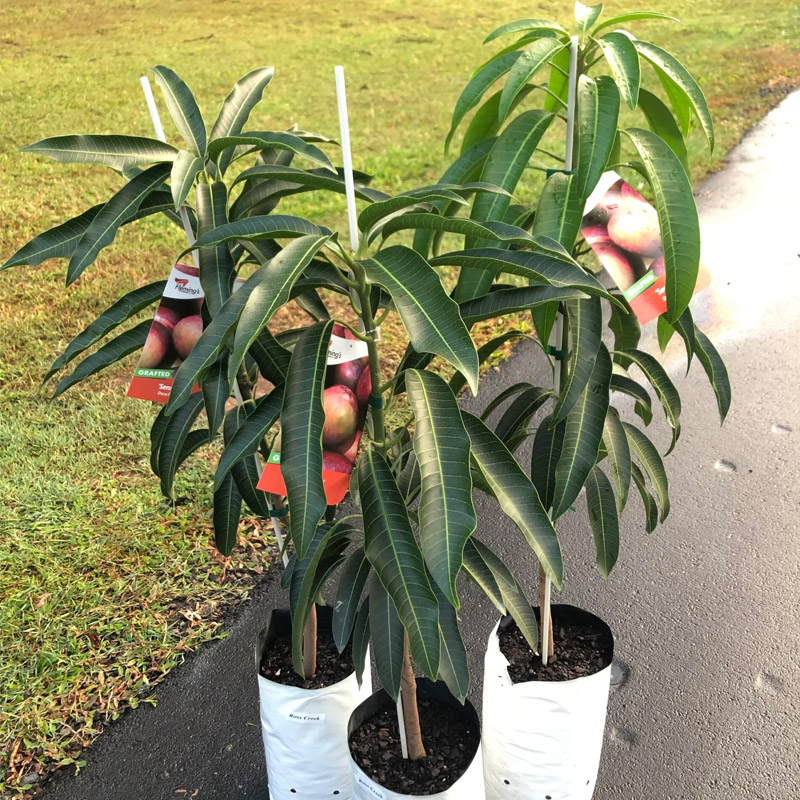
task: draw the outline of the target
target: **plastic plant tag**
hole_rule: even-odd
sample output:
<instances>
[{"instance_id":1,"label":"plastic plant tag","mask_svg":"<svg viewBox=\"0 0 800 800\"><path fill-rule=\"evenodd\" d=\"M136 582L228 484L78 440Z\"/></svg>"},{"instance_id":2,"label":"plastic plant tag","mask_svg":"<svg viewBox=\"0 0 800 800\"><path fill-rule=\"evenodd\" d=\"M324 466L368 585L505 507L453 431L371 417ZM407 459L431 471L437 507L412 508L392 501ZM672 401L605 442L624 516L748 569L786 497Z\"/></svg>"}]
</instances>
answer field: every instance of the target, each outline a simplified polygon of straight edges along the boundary
<instances>
[{"instance_id":1,"label":"plastic plant tag","mask_svg":"<svg viewBox=\"0 0 800 800\"><path fill-rule=\"evenodd\" d=\"M323 481L328 505L336 505L343 500L348 490L351 475L356 459L371 392L371 375L368 365L368 351L366 343L347 336L347 330L338 324L334 326L328 352L325 388L323 398L325 413L322 443L323 449ZM280 468L280 443L275 444L256 488L284 497L286 489Z\"/></svg>"},{"instance_id":2,"label":"plastic plant tag","mask_svg":"<svg viewBox=\"0 0 800 800\"><path fill-rule=\"evenodd\" d=\"M204 329L200 312L204 297L199 278L199 270L193 266L177 264L172 269L128 391L128 397L166 403L169 398L175 373L182 360L186 358Z\"/></svg>"},{"instance_id":3,"label":"plastic plant tag","mask_svg":"<svg viewBox=\"0 0 800 800\"><path fill-rule=\"evenodd\" d=\"M586 202L581 228L581 233L630 305L640 323L645 324L655 319L667 310L665 286L666 280L664 259L657 211L645 198L615 172L608 172L603 174L595 190ZM708 270L701 265L695 287L695 293L708 286L711 279Z\"/></svg>"}]
</instances>

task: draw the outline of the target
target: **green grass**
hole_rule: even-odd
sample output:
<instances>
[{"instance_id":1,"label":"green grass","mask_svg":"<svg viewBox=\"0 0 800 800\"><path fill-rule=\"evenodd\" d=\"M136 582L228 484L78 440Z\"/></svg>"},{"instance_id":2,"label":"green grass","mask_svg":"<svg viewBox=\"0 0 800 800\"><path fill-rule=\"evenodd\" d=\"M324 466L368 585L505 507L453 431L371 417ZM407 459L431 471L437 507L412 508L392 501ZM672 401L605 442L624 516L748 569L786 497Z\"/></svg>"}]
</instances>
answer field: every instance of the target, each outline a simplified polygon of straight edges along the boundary
<instances>
[{"instance_id":1,"label":"green grass","mask_svg":"<svg viewBox=\"0 0 800 800\"><path fill-rule=\"evenodd\" d=\"M222 605L241 599L265 560L265 537L254 530L228 566L210 548L208 463L196 456L178 478L178 492L192 498L174 508L165 504L149 471L147 433L154 409L123 398L131 366L92 380L50 405L38 379L66 342L125 289L164 276L183 241L168 223L149 220L127 229L71 289L63 291L64 264L50 263L34 270L19 268L0 275L0 439L2 516L0 522L0 751L7 774L0 787L14 795L20 777L76 762L104 720L137 703L145 688L172 667L185 651L214 635ZM363 4L276 1L255 7L229 1L184 3L144 0L33 3L8 0L3 4L3 68L0 167L4 180L0 257L4 259L32 235L105 198L119 180L111 171L61 165L17 153L17 148L47 136L73 132L152 134L137 78L154 64L167 63L190 82L209 120L235 79L258 65L274 64L277 75L253 121L253 128L278 129L294 123L338 138L332 66L346 64L355 166L377 174L376 185L390 191L437 178L446 163L441 148L454 101L473 67L494 48L479 45L484 34L503 21L533 15L569 21L572 2L490 4L473 0L447 0L424 7L392 0ZM695 178L716 167L743 132L799 81L800 24L790 2L681 0L661 8L682 18L685 25L631 23L632 30L673 50L701 80L718 126L718 149L712 158L704 153L702 138L695 133L689 142ZM342 201L316 198L299 203L301 213L341 223ZM611 12L652 6L612 4Z\"/></svg>"}]
</instances>

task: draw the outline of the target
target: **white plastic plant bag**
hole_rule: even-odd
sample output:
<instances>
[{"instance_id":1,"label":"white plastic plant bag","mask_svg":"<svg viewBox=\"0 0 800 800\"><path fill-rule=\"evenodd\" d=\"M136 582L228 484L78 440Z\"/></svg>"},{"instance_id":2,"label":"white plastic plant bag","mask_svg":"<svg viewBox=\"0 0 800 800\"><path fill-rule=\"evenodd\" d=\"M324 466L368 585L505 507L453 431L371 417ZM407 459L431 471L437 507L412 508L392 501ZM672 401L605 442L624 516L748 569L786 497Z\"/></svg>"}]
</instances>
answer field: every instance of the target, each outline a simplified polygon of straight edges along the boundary
<instances>
[{"instance_id":1,"label":"white plastic plant bag","mask_svg":"<svg viewBox=\"0 0 800 800\"><path fill-rule=\"evenodd\" d=\"M554 626L564 613L590 618L607 631L611 649L608 655L608 666L593 674L567 681L530 681L513 684L508 671L509 662L501 652L498 631L503 619L490 634L485 660L482 725L482 744L486 800L590 800L593 794L599 767L606 718L614 640L607 626L597 617L574 607L553 605Z\"/></svg>"},{"instance_id":2,"label":"white plastic plant bag","mask_svg":"<svg viewBox=\"0 0 800 800\"><path fill-rule=\"evenodd\" d=\"M270 800L317 800L334 797L338 800L351 800L353 794L350 774L347 732L348 721L354 709L372 693L369 665L365 670L361 687L357 683L355 672L336 684L320 689L306 689L280 684L262 677L259 673L261 656L267 643L283 627L289 624L288 611L273 611L269 626L259 636L256 648L256 670L258 677L261 727L267 766ZM322 608L317 610L320 627L327 621L330 628L329 609Z\"/></svg>"}]
</instances>

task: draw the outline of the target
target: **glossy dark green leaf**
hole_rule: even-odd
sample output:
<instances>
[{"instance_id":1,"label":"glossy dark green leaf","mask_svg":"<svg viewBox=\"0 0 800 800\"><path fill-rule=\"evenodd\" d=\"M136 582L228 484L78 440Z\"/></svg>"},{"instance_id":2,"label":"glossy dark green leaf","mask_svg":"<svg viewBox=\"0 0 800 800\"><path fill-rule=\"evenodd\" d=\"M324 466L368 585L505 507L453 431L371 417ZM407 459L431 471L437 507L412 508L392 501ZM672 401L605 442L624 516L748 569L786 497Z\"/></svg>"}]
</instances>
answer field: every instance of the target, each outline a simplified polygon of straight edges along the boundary
<instances>
[{"instance_id":1,"label":"glossy dark green leaf","mask_svg":"<svg viewBox=\"0 0 800 800\"><path fill-rule=\"evenodd\" d=\"M253 131L236 134L215 139L209 143L207 152L210 159L217 161L225 152L229 148L252 148L246 152L258 150L271 149L285 150L308 160L334 173L336 172L327 155L319 147L306 141L294 133L282 132Z\"/></svg>"},{"instance_id":2,"label":"glossy dark green leaf","mask_svg":"<svg viewBox=\"0 0 800 800\"><path fill-rule=\"evenodd\" d=\"M210 247L199 247L198 252L200 275L200 281L211 316L215 317L224 303L230 297L236 270L234 261L227 243L223 243ZM199 228L199 239L227 224L227 203L228 195L226 185L220 181L211 184L203 183L198 185L196 194L197 200L197 213Z\"/></svg>"},{"instance_id":3,"label":"glossy dark green leaf","mask_svg":"<svg viewBox=\"0 0 800 800\"><path fill-rule=\"evenodd\" d=\"M396 309L403 321L415 351L438 354L466 376L473 393L477 393L478 369L477 352L459 313L458 305L446 294L437 274L419 254L407 247L395 246L380 251L372 258L362 263L369 282L383 286L391 295Z\"/></svg>"},{"instance_id":4,"label":"glossy dark green leaf","mask_svg":"<svg viewBox=\"0 0 800 800\"><path fill-rule=\"evenodd\" d=\"M281 472L285 482L290 510L290 535L299 558L303 558L327 507L322 475L322 434L325 416L323 404L323 394L328 351L333 323L329 321L310 326L299 339L293 353L286 379L281 417Z\"/></svg>"},{"instance_id":5,"label":"glossy dark green leaf","mask_svg":"<svg viewBox=\"0 0 800 800\"><path fill-rule=\"evenodd\" d=\"M667 106L654 94L642 88L639 98L639 106L644 114L651 131L666 142L682 164L687 174L691 175L686 144L678 124Z\"/></svg>"},{"instance_id":6,"label":"glossy dark green leaf","mask_svg":"<svg viewBox=\"0 0 800 800\"><path fill-rule=\"evenodd\" d=\"M613 79L607 76L593 78L583 75L579 77L577 93L577 123L578 139L577 146L576 189L582 205L594 190L606 167L616 137L620 102L619 91Z\"/></svg>"},{"instance_id":7,"label":"glossy dark green leaf","mask_svg":"<svg viewBox=\"0 0 800 800\"><path fill-rule=\"evenodd\" d=\"M498 349L508 342L514 339L526 336L526 334L516 330L510 330L488 341L478 349L478 356L479 364L482 364L490 358ZM457 395L460 390L466 385L466 379L461 373L456 372L450 380L449 385L452 392Z\"/></svg>"},{"instance_id":8,"label":"glossy dark green leaf","mask_svg":"<svg viewBox=\"0 0 800 800\"><path fill-rule=\"evenodd\" d=\"M660 455L648 437L637 428L629 423L623 421L622 424L628 438L632 453L637 459L646 472L656 493L660 509L660 519L662 523L669 513L670 509L668 478Z\"/></svg>"},{"instance_id":9,"label":"glossy dark green leaf","mask_svg":"<svg viewBox=\"0 0 800 800\"><path fill-rule=\"evenodd\" d=\"M399 230L422 229L439 231L500 242L506 245L514 245L520 247L529 246L533 241L533 236L522 229L502 222L493 222L478 223L473 220L456 217L444 217L434 213L408 213L393 218L383 225L381 231L384 238Z\"/></svg>"},{"instance_id":10,"label":"glossy dark green leaf","mask_svg":"<svg viewBox=\"0 0 800 800\"><path fill-rule=\"evenodd\" d=\"M421 495L418 508L420 545L428 572L454 608L460 607L455 582L462 567L464 545L474 530L477 522L472 501L472 486L469 470L470 440L464 428L455 397L445 381L432 372L409 370L406 374L406 389L415 420L413 443L421 478Z\"/></svg>"},{"instance_id":11,"label":"glossy dark green leaf","mask_svg":"<svg viewBox=\"0 0 800 800\"><path fill-rule=\"evenodd\" d=\"M690 308L687 308L676 323L666 323L675 332L677 332L683 341L687 355L687 372L688 374L695 351L695 327ZM662 315L659 319L659 333L661 320L666 318Z\"/></svg>"},{"instance_id":12,"label":"glossy dark green leaf","mask_svg":"<svg viewBox=\"0 0 800 800\"><path fill-rule=\"evenodd\" d=\"M61 380L53 394L54 399L71 387L88 377L109 366L115 364L130 354L141 349L146 341L151 325L151 320L145 320L106 343L95 352L81 361L72 373Z\"/></svg>"},{"instance_id":13,"label":"glossy dark green leaf","mask_svg":"<svg viewBox=\"0 0 800 800\"><path fill-rule=\"evenodd\" d=\"M731 402L731 385L726 367L721 357L709 338L700 329L695 326L694 330L695 342L695 352L705 371L716 397L721 422L723 422L729 410Z\"/></svg>"},{"instance_id":14,"label":"glossy dark green leaf","mask_svg":"<svg viewBox=\"0 0 800 800\"><path fill-rule=\"evenodd\" d=\"M700 250L700 235L698 214L690 182L682 165L668 145L654 133L641 129L628 129L626 133L633 143L642 161L653 192L660 226L666 275L667 318L671 321L677 320L689 304L694 292L699 268Z\"/></svg>"},{"instance_id":15,"label":"glossy dark green leaf","mask_svg":"<svg viewBox=\"0 0 800 800\"><path fill-rule=\"evenodd\" d=\"M658 524L659 516L658 506L656 500L648 490L643 473L636 464L632 464L632 477L641 497L645 511L647 533L652 533L656 528Z\"/></svg>"},{"instance_id":16,"label":"glossy dark green leaf","mask_svg":"<svg viewBox=\"0 0 800 800\"><path fill-rule=\"evenodd\" d=\"M359 687L362 686L364 672L366 664L366 658L370 637L370 632L369 621L370 617L369 608L369 595L367 595L364 600L357 614L353 629L353 639L352 652L355 671L357 680Z\"/></svg>"},{"instance_id":17,"label":"glossy dark green leaf","mask_svg":"<svg viewBox=\"0 0 800 800\"><path fill-rule=\"evenodd\" d=\"M266 327L249 348L248 354L256 361L261 375L276 386L280 385L284 382L291 356L290 352L279 343L276 338Z\"/></svg>"},{"instance_id":18,"label":"glossy dark green leaf","mask_svg":"<svg viewBox=\"0 0 800 800\"><path fill-rule=\"evenodd\" d=\"M555 55L551 60L550 74L547 84L548 92L543 101L544 109L551 112L557 112L566 110L568 101L568 76L570 69L570 49L564 49Z\"/></svg>"},{"instance_id":19,"label":"glossy dark green leaf","mask_svg":"<svg viewBox=\"0 0 800 800\"><path fill-rule=\"evenodd\" d=\"M550 340L551 334L560 310L560 303L556 302L550 302L531 309L531 316L538 341L543 349L546 347Z\"/></svg>"},{"instance_id":20,"label":"glossy dark green leaf","mask_svg":"<svg viewBox=\"0 0 800 800\"><path fill-rule=\"evenodd\" d=\"M175 211L179 211L191 190L196 176L203 170L204 162L202 158L188 151L181 150L173 162L170 175L171 189Z\"/></svg>"},{"instance_id":21,"label":"glossy dark green leaf","mask_svg":"<svg viewBox=\"0 0 800 800\"><path fill-rule=\"evenodd\" d=\"M161 90L171 116L182 137L196 155L201 157L205 155L207 139L205 124L195 98L187 85L174 71L167 67L160 65L152 69L156 80Z\"/></svg>"},{"instance_id":22,"label":"glossy dark green leaf","mask_svg":"<svg viewBox=\"0 0 800 800\"><path fill-rule=\"evenodd\" d=\"M553 396L552 391L538 387L530 387L516 396L503 413L495 426L495 432L498 438L508 447L510 442L519 431L523 430L533 416L544 403Z\"/></svg>"},{"instance_id":23,"label":"glossy dark green leaf","mask_svg":"<svg viewBox=\"0 0 800 800\"><path fill-rule=\"evenodd\" d=\"M619 524L614 493L611 483L606 474L596 465L590 472L586 482L586 491L587 509L596 549L596 563L604 577L608 577L618 558L619 552Z\"/></svg>"},{"instance_id":24,"label":"glossy dark green leaf","mask_svg":"<svg viewBox=\"0 0 800 800\"><path fill-rule=\"evenodd\" d=\"M552 427L552 413L542 419L535 434L531 456L531 480L536 488L544 507L548 510L552 507L555 494L556 482L556 469L561 455L566 425L566 420Z\"/></svg>"},{"instance_id":25,"label":"glossy dark green leaf","mask_svg":"<svg viewBox=\"0 0 800 800\"><path fill-rule=\"evenodd\" d=\"M561 244L567 252L571 252L578 234L583 214L583 206L579 194L576 176L557 172L547 178L538 201L532 232L534 237L547 237Z\"/></svg>"},{"instance_id":26,"label":"glossy dark green leaf","mask_svg":"<svg viewBox=\"0 0 800 800\"><path fill-rule=\"evenodd\" d=\"M534 551L540 563L557 588L561 588L563 577L563 564L560 546L554 529L534 486L522 470L511 453L494 433L481 420L462 410L462 417L472 444L471 458L486 480L504 512L518 527Z\"/></svg>"},{"instance_id":27,"label":"glossy dark green leaf","mask_svg":"<svg viewBox=\"0 0 800 800\"><path fill-rule=\"evenodd\" d=\"M583 395L586 385L594 371L595 361L601 342L602 320L602 308L599 299L595 297L586 300L568 301L566 306L572 345L569 360L569 370L564 384L561 388L553 415L554 423L558 423L564 419Z\"/></svg>"},{"instance_id":28,"label":"glossy dark green leaf","mask_svg":"<svg viewBox=\"0 0 800 800\"><path fill-rule=\"evenodd\" d=\"M375 573L370 578L369 599L369 628L374 650L373 655L377 672L382 688L396 701L400 693L400 686L404 657L404 629L390 595L382 585Z\"/></svg>"},{"instance_id":29,"label":"glossy dark green leaf","mask_svg":"<svg viewBox=\"0 0 800 800\"><path fill-rule=\"evenodd\" d=\"M67 272L67 285L73 283L87 267L95 260L102 249L112 243L120 226L135 214L143 200L163 183L170 171L170 164L158 164L147 169L121 188L90 221L71 256Z\"/></svg>"},{"instance_id":30,"label":"glossy dark green leaf","mask_svg":"<svg viewBox=\"0 0 800 800\"><path fill-rule=\"evenodd\" d=\"M501 122L506 119L518 94L539 71L560 51L566 47L567 43L556 38L545 37L534 41L526 46L511 68L503 88L498 109L498 117Z\"/></svg>"},{"instance_id":31,"label":"glossy dark green leaf","mask_svg":"<svg viewBox=\"0 0 800 800\"><path fill-rule=\"evenodd\" d=\"M238 320L229 368L229 380L232 381L246 353L276 312L288 302L292 287L315 256L328 241L330 237L311 235L296 239L284 247L279 254L269 262L269 266L251 292Z\"/></svg>"},{"instance_id":32,"label":"glossy dark green leaf","mask_svg":"<svg viewBox=\"0 0 800 800\"><path fill-rule=\"evenodd\" d=\"M565 29L557 23L546 19L532 18L526 18L502 25L491 32L484 40L484 44L502 36L512 33L526 32L534 30L547 29L555 31L559 33L566 33Z\"/></svg>"},{"instance_id":33,"label":"glossy dark green leaf","mask_svg":"<svg viewBox=\"0 0 800 800\"><path fill-rule=\"evenodd\" d=\"M222 354L221 358L210 368L202 383L202 390L204 402L209 423L209 428L214 434L218 431L225 413L225 405L231 394L231 389L227 379L227 354Z\"/></svg>"},{"instance_id":34,"label":"glossy dark green leaf","mask_svg":"<svg viewBox=\"0 0 800 800\"><path fill-rule=\"evenodd\" d=\"M371 569L369 562L366 557L363 547L359 547L348 556L342 568L335 600L333 604L332 625L332 634L338 650L341 654L350 638L356 618L362 593Z\"/></svg>"},{"instance_id":35,"label":"glossy dark green leaf","mask_svg":"<svg viewBox=\"0 0 800 800\"><path fill-rule=\"evenodd\" d=\"M613 407L609 407L605 422L602 441L608 455L611 478L619 500L619 510L621 514L624 509L627 501L631 478L631 454L627 438L618 413Z\"/></svg>"},{"instance_id":36,"label":"glossy dark green leaf","mask_svg":"<svg viewBox=\"0 0 800 800\"><path fill-rule=\"evenodd\" d=\"M553 518L559 517L569 509L577 497L596 461L602 438L604 423L609 403L609 388L612 370L611 359L605 346L601 344L596 357L592 373L579 400L567 415L562 451L556 468L556 485L553 504Z\"/></svg>"},{"instance_id":37,"label":"glossy dark green leaf","mask_svg":"<svg viewBox=\"0 0 800 800\"><path fill-rule=\"evenodd\" d=\"M694 112L697 117L706 136L711 153L714 148L714 136L713 123L706 99L700 87L696 81L681 63L672 55L656 45L636 39L634 43L640 55L665 73L668 77L685 95L691 104Z\"/></svg>"},{"instance_id":38,"label":"glossy dark green leaf","mask_svg":"<svg viewBox=\"0 0 800 800\"><path fill-rule=\"evenodd\" d=\"M490 96L488 100L484 101L476 113L472 117L463 137L460 152L465 153L479 143L496 136L502 127L502 122L499 116L499 111L502 94L502 90ZM512 103L509 113L515 109L537 87L533 85L527 85L520 89Z\"/></svg>"},{"instance_id":39,"label":"glossy dark green leaf","mask_svg":"<svg viewBox=\"0 0 800 800\"><path fill-rule=\"evenodd\" d=\"M142 164L150 164L173 161L178 153L177 148L157 140L143 137L114 135L71 135L48 138L22 148L21 152L28 152L44 156L63 163L82 163L99 164L120 170L131 165Z\"/></svg>"},{"instance_id":40,"label":"glossy dark green leaf","mask_svg":"<svg viewBox=\"0 0 800 800\"><path fill-rule=\"evenodd\" d=\"M218 116L211 130L209 139L213 140L239 134L243 129L253 108L260 102L264 90L272 80L275 70L271 67L261 67L250 72L238 81L224 101ZM220 174L224 174L229 164L233 153L232 149L223 153L218 160L218 166Z\"/></svg>"},{"instance_id":41,"label":"glossy dark green leaf","mask_svg":"<svg viewBox=\"0 0 800 800\"><path fill-rule=\"evenodd\" d=\"M580 31L584 33L591 29L601 14L603 9L603 4L599 4L592 6L586 5L579 1L574 4L574 15Z\"/></svg>"},{"instance_id":42,"label":"glossy dark green leaf","mask_svg":"<svg viewBox=\"0 0 800 800\"><path fill-rule=\"evenodd\" d=\"M611 27L615 27L628 22L639 20L668 20L679 23L680 20L668 14L658 12L638 11L621 14L611 17L597 26L594 32L596 36L602 30Z\"/></svg>"},{"instance_id":43,"label":"glossy dark green leaf","mask_svg":"<svg viewBox=\"0 0 800 800\"><path fill-rule=\"evenodd\" d=\"M692 103L679 85L668 76L664 71L659 68L654 66L655 71L663 88L682 133L684 137L688 136L690 132L693 115Z\"/></svg>"},{"instance_id":44,"label":"glossy dark green leaf","mask_svg":"<svg viewBox=\"0 0 800 800\"><path fill-rule=\"evenodd\" d=\"M625 298L620 294L614 294L621 305L610 305L611 314L608 325L614 335L614 350L613 354L614 362L626 367L630 362L620 354L624 350L637 347L641 337L641 327L638 319Z\"/></svg>"},{"instance_id":45,"label":"glossy dark green leaf","mask_svg":"<svg viewBox=\"0 0 800 800\"><path fill-rule=\"evenodd\" d=\"M72 360L138 312L160 299L167 281L157 281L127 293L105 311L72 340L65 350L54 362L43 379L43 384L57 372L69 364Z\"/></svg>"},{"instance_id":46,"label":"glossy dark green leaf","mask_svg":"<svg viewBox=\"0 0 800 800\"><path fill-rule=\"evenodd\" d=\"M480 556L478 549L468 542L464 553L464 571L479 587L495 606L501 614L505 615L507 612L501 591L492 571L487 564Z\"/></svg>"},{"instance_id":47,"label":"glossy dark green leaf","mask_svg":"<svg viewBox=\"0 0 800 800\"><path fill-rule=\"evenodd\" d=\"M534 386L526 381L513 384L496 394L490 401L485 408L480 417L484 422L490 417L493 412L511 398L516 396Z\"/></svg>"},{"instance_id":48,"label":"glossy dark green leaf","mask_svg":"<svg viewBox=\"0 0 800 800\"><path fill-rule=\"evenodd\" d=\"M180 458L183 446L192 428L204 405L202 393L196 393L180 408L170 417L162 436L159 451L158 472L161 482L161 490L163 495L169 499L174 499L173 484L175 475L180 464Z\"/></svg>"},{"instance_id":49,"label":"glossy dark green leaf","mask_svg":"<svg viewBox=\"0 0 800 800\"><path fill-rule=\"evenodd\" d=\"M617 86L622 97L631 110L635 109L639 101L639 97L641 78L641 72L638 53L630 37L618 31L612 31L596 41L600 46L604 56L610 67Z\"/></svg>"},{"instance_id":50,"label":"glossy dark green leaf","mask_svg":"<svg viewBox=\"0 0 800 800\"><path fill-rule=\"evenodd\" d=\"M625 370L623 375L617 373L618 368L615 364L610 386L612 392L619 392L627 395L631 397L636 401L635 410L645 424L649 425L652 420L652 405L650 396L645 388L631 378Z\"/></svg>"},{"instance_id":51,"label":"glossy dark green leaf","mask_svg":"<svg viewBox=\"0 0 800 800\"><path fill-rule=\"evenodd\" d=\"M459 628L459 622L456 610L451 604L446 596L436 584L431 582L439 604L440 645L441 653L439 672L451 693L463 704L469 691L470 675L466 649Z\"/></svg>"},{"instance_id":52,"label":"glossy dark green leaf","mask_svg":"<svg viewBox=\"0 0 800 800\"><path fill-rule=\"evenodd\" d=\"M241 516L242 499L232 475L228 474L218 489L214 492L213 517L215 545L223 556L229 556L237 542L239 521Z\"/></svg>"},{"instance_id":53,"label":"glossy dark green leaf","mask_svg":"<svg viewBox=\"0 0 800 800\"><path fill-rule=\"evenodd\" d=\"M390 596L409 638L410 653L416 664L430 677L438 676L440 653L438 604L425 572L423 556L413 534L404 503L389 466L383 457L369 446L358 460L358 481L364 524L364 544L366 554L380 581Z\"/></svg>"}]
</instances>

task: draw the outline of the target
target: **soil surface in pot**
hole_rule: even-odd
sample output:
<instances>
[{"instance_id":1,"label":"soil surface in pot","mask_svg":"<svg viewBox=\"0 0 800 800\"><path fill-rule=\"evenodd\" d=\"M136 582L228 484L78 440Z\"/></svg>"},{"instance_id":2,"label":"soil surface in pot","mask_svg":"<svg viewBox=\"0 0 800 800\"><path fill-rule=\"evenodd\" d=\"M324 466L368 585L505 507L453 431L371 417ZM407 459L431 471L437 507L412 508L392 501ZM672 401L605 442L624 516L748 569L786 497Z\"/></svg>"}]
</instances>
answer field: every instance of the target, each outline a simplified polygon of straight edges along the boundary
<instances>
[{"instance_id":1,"label":"soil surface in pot","mask_svg":"<svg viewBox=\"0 0 800 800\"><path fill-rule=\"evenodd\" d=\"M509 662L508 671L513 683L532 681L563 681L587 676L600 671L609 665L611 658L607 634L588 622L570 620L561 624L556 616L553 624L554 642L554 656L549 659L546 667L542 665L540 656L534 654L517 625L513 623L499 632L500 649Z\"/></svg>"},{"instance_id":2,"label":"soil surface in pot","mask_svg":"<svg viewBox=\"0 0 800 800\"><path fill-rule=\"evenodd\" d=\"M419 712L423 741L427 754L427 758L414 761L403 759L395 708L386 709L363 723L350 736L349 745L354 760L367 776L385 788L399 793L421 796L442 792L451 786L466 772L477 750L480 733L461 710L442 703L419 700Z\"/></svg>"},{"instance_id":3,"label":"soil surface in pot","mask_svg":"<svg viewBox=\"0 0 800 800\"><path fill-rule=\"evenodd\" d=\"M259 671L262 677L284 685L293 686L308 689L319 689L338 683L352 673L354 669L350 642L340 655L330 633L320 631L318 635L317 666L315 675L309 679L303 679L294 671L292 659L292 644L290 635L279 636L264 648Z\"/></svg>"}]
</instances>

